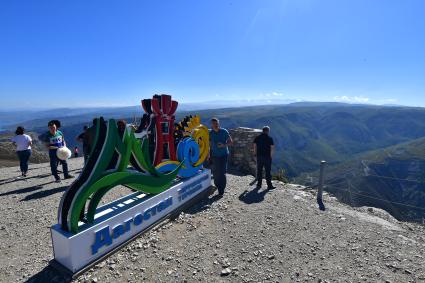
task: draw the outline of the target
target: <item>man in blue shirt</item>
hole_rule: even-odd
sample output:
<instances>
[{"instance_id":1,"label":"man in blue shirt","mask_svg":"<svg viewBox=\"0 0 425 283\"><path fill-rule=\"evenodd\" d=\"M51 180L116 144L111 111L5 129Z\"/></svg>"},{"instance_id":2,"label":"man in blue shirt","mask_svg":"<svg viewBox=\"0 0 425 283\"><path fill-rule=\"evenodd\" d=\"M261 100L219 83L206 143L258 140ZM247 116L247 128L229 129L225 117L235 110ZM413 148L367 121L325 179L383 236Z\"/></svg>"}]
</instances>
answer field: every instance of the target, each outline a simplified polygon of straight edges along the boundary
<instances>
[{"instance_id":1,"label":"man in blue shirt","mask_svg":"<svg viewBox=\"0 0 425 283\"><path fill-rule=\"evenodd\" d=\"M223 196L226 185L227 159L228 161L229 150L228 146L232 145L232 140L227 130L223 128L220 128L219 121L217 118L211 118L211 124L212 128L209 132L210 142L210 159L212 162L212 173L214 177L214 183L218 190L219 196Z\"/></svg>"}]
</instances>

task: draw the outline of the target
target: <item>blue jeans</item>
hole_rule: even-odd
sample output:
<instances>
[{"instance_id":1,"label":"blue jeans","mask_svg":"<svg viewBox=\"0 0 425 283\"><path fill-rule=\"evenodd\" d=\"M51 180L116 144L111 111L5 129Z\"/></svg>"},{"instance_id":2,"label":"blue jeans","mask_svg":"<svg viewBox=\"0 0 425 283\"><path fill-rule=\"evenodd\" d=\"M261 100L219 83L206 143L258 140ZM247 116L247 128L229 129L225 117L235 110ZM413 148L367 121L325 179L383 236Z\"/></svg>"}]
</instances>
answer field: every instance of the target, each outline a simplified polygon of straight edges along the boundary
<instances>
[{"instance_id":1,"label":"blue jeans","mask_svg":"<svg viewBox=\"0 0 425 283\"><path fill-rule=\"evenodd\" d=\"M28 162L32 152L31 153L31 149L26 150L18 151L16 152L20 161L20 169L22 173L26 174L28 170Z\"/></svg>"},{"instance_id":2,"label":"blue jeans","mask_svg":"<svg viewBox=\"0 0 425 283\"><path fill-rule=\"evenodd\" d=\"M61 160L56 156L57 149L50 149L49 151L50 165L52 174L55 178L56 179L60 179L60 178L57 171L58 164L61 163L62 165L64 175L66 178L69 174L68 169L68 165L66 160Z\"/></svg>"},{"instance_id":3,"label":"blue jeans","mask_svg":"<svg viewBox=\"0 0 425 283\"><path fill-rule=\"evenodd\" d=\"M227 162L228 157L226 154L225 156L215 157L211 157L212 163L212 172L214 179L214 183L217 188L220 195L224 194L224 191L226 186L226 182Z\"/></svg>"}]
</instances>

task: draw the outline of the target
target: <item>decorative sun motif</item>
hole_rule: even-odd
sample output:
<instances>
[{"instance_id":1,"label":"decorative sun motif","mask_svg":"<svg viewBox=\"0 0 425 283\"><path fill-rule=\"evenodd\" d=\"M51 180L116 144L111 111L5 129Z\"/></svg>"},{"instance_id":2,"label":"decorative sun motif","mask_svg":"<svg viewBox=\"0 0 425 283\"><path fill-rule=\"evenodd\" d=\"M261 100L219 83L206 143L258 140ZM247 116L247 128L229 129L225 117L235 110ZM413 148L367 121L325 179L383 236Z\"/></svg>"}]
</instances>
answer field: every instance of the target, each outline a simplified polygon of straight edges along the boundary
<instances>
[{"instance_id":1,"label":"decorative sun motif","mask_svg":"<svg viewBox=\"0 0 425 283\"><path fill-rule=\"evenodd\" d=\"M187 125L184 129L184 136L190 136L196 141L199 146L200 150L199 160L193 166L197 166L203 163L208 156L209 152L209 132L207 127L201 124L201 119L199 115L191 117L187 123Z\"/></svg>"}]
</instances>

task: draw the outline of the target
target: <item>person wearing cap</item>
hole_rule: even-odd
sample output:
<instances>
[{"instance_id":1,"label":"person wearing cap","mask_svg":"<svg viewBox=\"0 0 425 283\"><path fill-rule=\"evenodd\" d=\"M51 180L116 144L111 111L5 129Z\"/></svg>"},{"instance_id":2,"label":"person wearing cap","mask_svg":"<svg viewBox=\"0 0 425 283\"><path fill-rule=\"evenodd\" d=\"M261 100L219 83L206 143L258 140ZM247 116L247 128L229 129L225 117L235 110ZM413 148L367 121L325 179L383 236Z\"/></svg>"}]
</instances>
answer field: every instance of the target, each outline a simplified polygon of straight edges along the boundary
<instances>
[{"instance_id":1,"label":"person wearing cap","mask_svg":"<svg viewBox=\"0 0 425 283\"><path fill-rule=\"evenodd\" d=\"M52 174L55 178L56 183L61 181L61 180L58 174L57 167L60 162L63 168L64 178L67 179L73 178L73 176L69 174L67 160L60 160L57 156L57 150L62 147L66 146L65 138L62 132L57 129L60 128L60 122L57 120L53 120L48 123L49 132L45 133L43 140L48 148L49 152L50 164Z\"/></svg>"},{"instance_id":2,"label":"person wearing cap","mask_svg":"<svg viewBox=\"0 0 425 283\"><path fill-rule=\"evenodd\" d=\"M212 128L209 132L210 142L210 160L212 163L212 172L214 179L214 183L218 190L218 194L220 197L223 196L226 185L226 181L227 163L229 152L229 146L232 145L232 139L229 133L226 129L220 127L219 120L216 118L211 118L211 124Z\"/></svg>"},{"instance_id":3,"label":"person wearing cap","mask_svg":"<svg viewBox=\"0 0 425 283\"><path fill-rule=\"evenodd\" d=\"M263 167L265 168L266 180L268 189L274 189L271 180L271 172L272 158L274 150L274 144L273 140L269 135L270 131L270 127L264 126L261 134L254 139L253 144L253 150L257 160L257 184L256 188L260 189L262 185L262 180L263 176L262 175Z\"/></svg>"}]
</instances>

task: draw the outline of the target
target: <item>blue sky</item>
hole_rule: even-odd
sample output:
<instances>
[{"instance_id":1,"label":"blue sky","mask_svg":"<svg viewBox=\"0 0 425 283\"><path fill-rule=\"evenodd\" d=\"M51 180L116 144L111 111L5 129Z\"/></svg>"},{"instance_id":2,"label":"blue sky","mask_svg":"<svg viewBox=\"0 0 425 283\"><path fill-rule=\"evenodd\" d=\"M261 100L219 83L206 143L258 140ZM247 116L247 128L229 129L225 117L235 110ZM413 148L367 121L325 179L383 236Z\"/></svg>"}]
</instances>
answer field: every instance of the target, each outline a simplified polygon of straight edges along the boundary
<instances>
[{"instance_id":1,"label":"blue sky","mask_svg":"<svg viewBox=\"0 0 425 283\"><path fill-rule=\"evenodd\" d=\"M120 106L138 104L141 98L149 97L155 93L169 93L182 102L195 102L217 100L259 99L280 99L352 102L425 106L425 1L395 0L307 0L279 1L275 0L207 1L52 1L20 1L6 0L0 2L0 85L1 109L41 107Z\"/></svg>"}]
</instances>

